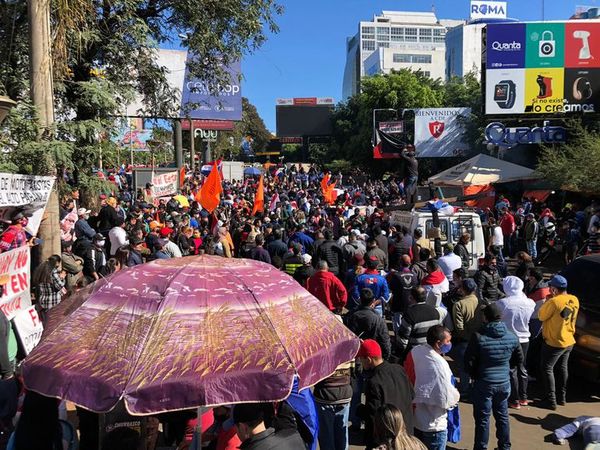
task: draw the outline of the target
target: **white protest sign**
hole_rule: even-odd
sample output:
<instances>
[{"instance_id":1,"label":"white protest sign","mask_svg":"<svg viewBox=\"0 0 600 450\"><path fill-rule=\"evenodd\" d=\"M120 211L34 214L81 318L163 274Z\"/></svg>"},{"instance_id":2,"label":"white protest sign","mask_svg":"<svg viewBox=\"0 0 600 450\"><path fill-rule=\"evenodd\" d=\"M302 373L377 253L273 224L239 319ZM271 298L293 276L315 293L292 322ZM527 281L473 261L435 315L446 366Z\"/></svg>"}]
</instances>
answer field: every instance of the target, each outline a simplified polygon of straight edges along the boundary
<instances>
[{"instance_id":1,"label":"white protest sign","mask_svg":"<svg viewBox=\"0 0 600 450\"><path fill-rule=\"evenodd\" d=\"M19 339L24 349L26 354L29 354L40 341L43 331L43 326L35 307L33 306L18 312L13 319L13 322L16 328Z\"/></svg>"},{"instance_id":2,"label":"white protest sign","mask_svg":"<svg viewBox=\"0 0 600 450\"><path fill-rule=\"evenodd\" d=\"M159 198L174 195L177 193L179 186L179 175L177 171L165 173L156 175L152 178L152 182L153 198Z\"/></svg>"},{"instance_id":3,"label":"white protest sign","mask_svg":"<svg viewBox=\"0 0 600 450\"><path fill-rule=\"evenodd\" d=\"M0 220L10 222L14 213L18 210L30 216L26 230L33 235L37 234L54 182L54 177L44 176L23 175L19 174L0 173Z\"/></svg>"},{"instance_id":4,"label":"white protest sign","mask_svg":"<svg viewBox=\"0 0 600 450\"><path fill-rule=\"evenodd\" d=\"M2 292L0 296L0 309L10 321L18 311L25 309L31 306L30 284L30 249L27 245L19 248L0 254L0 285Z\"/></svg>"}]
</instances>

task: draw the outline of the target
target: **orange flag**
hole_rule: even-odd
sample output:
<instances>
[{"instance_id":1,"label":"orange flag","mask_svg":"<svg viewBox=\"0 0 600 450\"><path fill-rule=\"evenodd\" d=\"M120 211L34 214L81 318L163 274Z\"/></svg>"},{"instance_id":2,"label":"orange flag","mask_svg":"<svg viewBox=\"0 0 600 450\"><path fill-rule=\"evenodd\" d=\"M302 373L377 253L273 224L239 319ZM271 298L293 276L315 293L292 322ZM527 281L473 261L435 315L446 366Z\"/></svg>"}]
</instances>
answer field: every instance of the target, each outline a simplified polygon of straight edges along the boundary
<instances>
[{"instance_id":1,"label":"orange flag","mask_svg":"<svg viewBox=\"0 0 600 450\"><path fill-rule=\"evenodd\" d=\"M220 196L223 191L217 163L215 162L201 189L196 195L196 199L202 206L205 209L211 213L217 208L220 202Z\"/></svg>"},{"instance_id":2,"label":"orange flag","mask_svg":"<svg viewBox=\"0 0 600 450\"><path fill-rule=\"evenodd\" d=\"M328 186L325 195L324 193L324 198L325 202L329 204L333 204L337 198L337 193L335 189L336 182L335 182L329 185Z\"/></svg>"},{"instance_id":3,"label":"orange flag","mask_svg":"<svg viewBox=\"0 0 600 450\"><path fill-rule=\"evenodd\" d=\"M259 179L257 190L254 201L254 205L252 215L254 215L259 212L264 212L264 190L263 175L261 175Z\"/></svg>"},{"instance_id":4,"label":"orange flag","mask_svg":"<svg viewBox=\"0 0 600 450\"><path fill-rule=\"evenodd\" d=\"M182 189L185 183L185 177L186 173L185 166L182 166L180 170L179 177L180 182L180 186Z\"/></svg>"},{"instance_id":5,"label":"orange flag","mask_svg":"<svg viewBox=\"0 0 600 450\"><path fill-rule=\"evenodd\" d=\"M330 174L328 172L322 179L320 185L321 183L322 192L323 196L326 196L329 182L330 178Z\"/></svg>"}]
</instances>

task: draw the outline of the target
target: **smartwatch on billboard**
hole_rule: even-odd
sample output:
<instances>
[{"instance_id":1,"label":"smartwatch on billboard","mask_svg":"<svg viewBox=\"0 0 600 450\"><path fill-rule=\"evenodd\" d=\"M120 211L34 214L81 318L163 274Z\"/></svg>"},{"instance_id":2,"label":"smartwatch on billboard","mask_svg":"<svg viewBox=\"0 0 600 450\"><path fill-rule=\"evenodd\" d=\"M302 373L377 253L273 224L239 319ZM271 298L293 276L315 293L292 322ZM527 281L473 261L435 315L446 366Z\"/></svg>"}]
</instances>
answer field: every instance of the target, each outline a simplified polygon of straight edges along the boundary
<instances>
[{"instance_id":1,"label":"smartwatch on billboard","mask_svg":"<svg viewBox=\"0 0 600 450\"><path fill-rule=\"evenodd\" d=\"M516 98L516 86L514 82L510 80L503 80L495 85L494 92L494 100L500 108L505 109L510 109L514 106Z\"/></svg>"}]
</instances>

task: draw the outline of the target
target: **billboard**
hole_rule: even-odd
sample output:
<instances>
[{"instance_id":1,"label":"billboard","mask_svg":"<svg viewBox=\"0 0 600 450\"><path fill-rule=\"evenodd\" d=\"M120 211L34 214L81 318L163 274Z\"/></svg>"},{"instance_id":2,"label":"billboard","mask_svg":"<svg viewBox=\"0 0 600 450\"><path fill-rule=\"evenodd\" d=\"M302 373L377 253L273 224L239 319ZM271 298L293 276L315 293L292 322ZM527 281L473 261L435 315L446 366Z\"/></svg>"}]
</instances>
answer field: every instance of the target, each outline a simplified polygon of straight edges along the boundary
<instances>
[{"instance_id":1,"label":"billboard","mask_svg":"<svg viewBox=\"0 0 600 450\"><path fill-rule=\"evenodd\" d=\"M471 112L471 108L445 108L441 109L415 109L415 133L414 144L416 151L417 157L451 157L460 156L468 150L468 145L464 141L464 127L459 117L467 118Z\"/></svg>"},{"instance_id":2,"label":"billboard","mask_svg":"<svg viewBox=\"0 0 600 450\"><path fill-rule=\"evenodd\" d=\"M241 65L239 61L225 69L229 77L228 82L218 86L216 94L208 89L207 84L201 80L189 78L188 61L191 57L186 50L156 49L156 63L165 69L165 74L169 87L174 90L174 102L179 111L179 116L169 118L185 118L207 120L229 120L240 121L242 114L242 98L239 77L241 73ZM124 116L150 117L142 112L145 108L142 97L138 96L131 104L127 105L124 112Z\"/></svg>"},{"instance_id":3,"label":"billboard","mask_svg":"<svg viewBox=\"0 0 600 450\"><path fill-rule=\"evenodd\" d=\"M507 15L507 2L493 1L471 1L470 16L470 20L485 19L506 19Z\"/></svg>"},{"instance_id":4,"label":"billboard","mask_svg":"<svg viewBox=\"0 0 600 450\"><path fill-rule=\"evenodd\" d=\"M600 111L600 21L574 21L572 22L545 22L488 24L485 51L486 77L485 94L486 114L492 115L511 114L547 114L589 112Z\"/></svg>"},{"instance_id":5,"label":"billboard","mask_svg":"<svg viewBox=\"0 0 600 450\"><path fill-rule=\"evenodd\" d=\"M276 107L276 134L278 138L285 137L320 136L328 136L332 134L332 115L334 103L332 98L297 98L293 99L278 99Z\"/></svg>"}]
</instances>

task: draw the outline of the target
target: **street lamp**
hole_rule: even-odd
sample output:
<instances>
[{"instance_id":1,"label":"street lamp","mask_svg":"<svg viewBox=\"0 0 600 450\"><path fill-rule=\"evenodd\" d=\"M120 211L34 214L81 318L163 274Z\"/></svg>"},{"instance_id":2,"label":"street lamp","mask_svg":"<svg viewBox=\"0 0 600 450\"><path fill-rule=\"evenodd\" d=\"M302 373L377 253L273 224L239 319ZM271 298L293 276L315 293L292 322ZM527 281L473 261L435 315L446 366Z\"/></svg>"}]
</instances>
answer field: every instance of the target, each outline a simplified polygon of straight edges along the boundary
<instances>
[{"instance_id":1,"label":"street lamp","mask_svg":"<svg viewBox=\"0 0 600 450\"><path fill-rule=\"evenodd\" d=\"M10 111L15 105L16 107L16 102L5 96L0 96L0 124L2 123Z\"/></svg>"}]
</instances>

